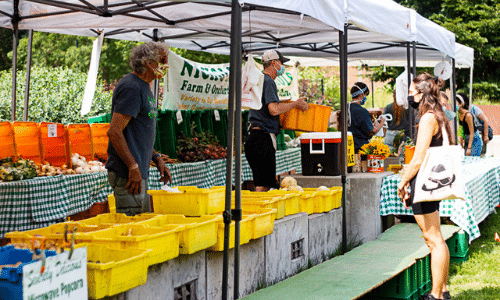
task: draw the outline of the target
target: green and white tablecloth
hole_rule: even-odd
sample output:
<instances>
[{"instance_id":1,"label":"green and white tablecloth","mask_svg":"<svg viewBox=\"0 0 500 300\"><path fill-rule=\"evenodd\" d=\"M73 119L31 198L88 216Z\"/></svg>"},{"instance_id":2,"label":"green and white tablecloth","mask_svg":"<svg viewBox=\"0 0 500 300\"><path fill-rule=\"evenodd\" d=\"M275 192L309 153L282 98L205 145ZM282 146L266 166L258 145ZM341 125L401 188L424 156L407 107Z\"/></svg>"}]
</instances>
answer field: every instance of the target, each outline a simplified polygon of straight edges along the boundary
<instances>
[{"instance_id":1,"label":"green and white tablecloth","mask_svg":"<svg viewBox=\"0 0 500 300\"><path fill-rule=\"evenodd\" d=\"M21 181L0 183L0 238L4 237L5 233L13 231L24 231L44 227L62 220L67 216L89 209L93 203L106 201L112 190L108 183L106 172L65 176L42 177ZM218 185L225 185L226 171L226 159L192 163L172 164L168 165L173 179L173 186L196 186L200 188L208 188ZM276 156L277 162L277 175L294 170L301 173L301 165L300 148L293 148L283 151L278 151ZM160 189L159 174L156 168L150 168L149 189ZM252 180L252 174L244 155L242 155L242 181ZM234 170L233 172L233 185L234 183Z\"/></svg>"},{"instance_id":2,"label":"green and white tablecloth","mask_svg":"<svg viewBox=\"0 0 500 300\"><path fill-rule=\"evenodd\" d=\"M466 183L466 190L467 200L449 200L441 201L440 206L440 215L443 217L448 217L456 224L466 231L469 235L470 241L480 236L478 224L484 220L495 208L500 202L500 158L493 158L465 157L463 162L464 172ZM397 185L400 180L399 175L393 175L385 178L382 184L380 210L382 216L391 215L413 215L412 209L405 209L401 201L397 196Z\"/></svg>"}]
</instances>

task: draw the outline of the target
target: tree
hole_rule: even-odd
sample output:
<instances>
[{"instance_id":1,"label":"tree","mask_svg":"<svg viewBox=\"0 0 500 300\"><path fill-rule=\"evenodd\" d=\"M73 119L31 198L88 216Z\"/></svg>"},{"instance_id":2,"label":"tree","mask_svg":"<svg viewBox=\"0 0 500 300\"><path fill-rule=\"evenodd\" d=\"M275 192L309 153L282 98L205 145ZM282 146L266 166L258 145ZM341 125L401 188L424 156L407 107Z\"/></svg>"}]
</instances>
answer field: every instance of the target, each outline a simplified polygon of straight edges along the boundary
<instances>
[{"instance_id":1,"label":"tree","mask_svg":"<svg viewBox=\"0 0 500 300\"><path fill-rule=\"evenodd\" d=\"M12 59L8 57L7 53L8 53L13 50L12 49L12 42L13 40L12 31L8 29L4 28L0 28L0 39L3 43L0 43L0 71L10 69L12 65Z\"/></svg>"}]
</instances>

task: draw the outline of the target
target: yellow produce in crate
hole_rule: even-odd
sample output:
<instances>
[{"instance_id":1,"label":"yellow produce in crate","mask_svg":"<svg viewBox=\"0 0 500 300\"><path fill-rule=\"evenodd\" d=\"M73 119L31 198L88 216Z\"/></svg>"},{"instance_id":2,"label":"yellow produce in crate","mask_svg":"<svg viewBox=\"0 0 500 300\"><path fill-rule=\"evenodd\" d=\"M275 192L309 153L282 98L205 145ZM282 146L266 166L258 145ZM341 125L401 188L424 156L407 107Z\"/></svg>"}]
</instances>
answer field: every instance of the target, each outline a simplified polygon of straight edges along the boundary
<instances>
[{"instance_id":1,"label":"yellow produce in crate","mask_svg":"<svg viewBox=\"0 0 500 300\"><path fill-rule=\"evenodd\" d=\"M112 248L125 249L137 248L144 249L152 249L148 257L147 264L151 265L163 262L176 257L179 255L179 233L184 229L184 225L167 225L163 227L152 228L141 224L133 225L121 225L113 227L93 233L91 241L94 244L106 245Z\"/></svg>"},{"instance_id":2,"label":"yellow produce in crate","mask_svg":"<svg viewBox=\"0 0 500 300\"><path fill-rule=\"evenodd\" d=\"M138 224L143 224L152 227L162 227L166 225L184 225L184 229L180 231L179 246L179 250L180 254L191 254L210 247L214 245L217 241L217 233L218 223L222 221L222 215L208 215L197 217L185 217L184 215L168 214L166 215L156 215L157 217L137 223ZM151 216L151 214L143 214L140 216Z\"/></svg>"},{"instance_id":3,"label":"yellow produce in crate","mask_svg":"<svg viewBox=\"0 0 500 300\"><path fill-rule=\"evenodd\" d=\"M274 229L274 223L275 219L276 209L262 209L254 214L254 218L252 222L252 239L257 239L272 233ZM245 214L242 216L246 216Z\"/></svg>"},{"instance_id":4,"label":"yellow produce in crate","mask_svg":"<svg viewBox=\"0 0 500 300\"><path fill-rule=\"evenodd\" d=\"M80 221L76 222L84 225L94 225L98 226L99 225L104 228L105 227L109 228L115 225L127 224L131 224L136 223L158 217L157 215L150 214L146 214L135 216L128 216L124 214L120 213L109 213L105 214L102 214L95 217Z\"/></svg>"},{"instance_id":5,"label":"yellow produce in crate","mask_svg":"<svg viewBox=\"0 0 500 300\"><path fill-rule=\"evenodd\" d=\"M144 284L147 279L147 273L148 267L147 260L148 254L153 250L145 249L112 249L102 245L83 243L75 247L87 247L87 269L88 295L90 299L97 299L118 294Z\"/></svg>"},{"instance_id":6,"label":"yellow produce in crate","mask_svg":"<svg viewBox=\"0 0 500 300\"><path fill-rule=\"evenodd\" d=\"M253 219L256 217L253 215L248 215L244 216L240 222L240 245L248 243L252 239L253 233ZM224 228L225 224L221 221L217 223L218 227L217 234L217 243L213 246L209 248L209 250L218 251L224 251ZM235 237L234 239L235 231L235 223L233 220L230 225L230 229L229 248L230 249L234 248L235 242Z\"/></svg>"},{"instance_id":7,"label":"yellow produce in crate","mask_svg":"<svg viewBox=\"0 0 500 300\"><path fill-rule=\"evenodd\" d=\"M182 214L188 216L198 216L219 213L224 210L225 192L225 187L213 187L209 189L203 189L195 187L185 186L179 186L178 188L182 193L173 193L161 190L149 190L148 194L152 195L153 199L154 212L162 214Z\"/></svg>"}]
</instances>

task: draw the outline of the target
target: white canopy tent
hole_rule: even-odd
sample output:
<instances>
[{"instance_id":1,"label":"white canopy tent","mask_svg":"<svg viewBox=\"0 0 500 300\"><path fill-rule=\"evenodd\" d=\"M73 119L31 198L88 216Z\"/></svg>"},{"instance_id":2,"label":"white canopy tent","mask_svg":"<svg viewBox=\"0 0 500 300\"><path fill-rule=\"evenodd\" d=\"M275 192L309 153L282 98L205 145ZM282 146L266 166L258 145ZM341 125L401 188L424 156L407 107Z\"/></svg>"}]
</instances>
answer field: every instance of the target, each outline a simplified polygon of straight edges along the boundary
<instances>
[{"instance_id":1,"label":"white canopy tent","mask_svg":"<svg viewBox=\"0 0 500 300\"><path fill-rule=\"evenodd\" d=\"M8 0L0 2L0 27L10 28L14 31L13 80L13 103L12 116L15 120L15 85L17 49L17 31L21 29L87 36L97 36L102 32L106 38L140 41L155 40L165 41L174 47L231 55L230 93L228 111L237 113L228 115L228 152L233 153L233 137L235 149L241 149L241 52L252 52L261 53L267 49L278 48L286 55L307 56L338 57L340 62L341 78L342 143L343 225L343 242L345 250L345 189L347 170L346 160L347 138L346 126L347 92L347 57L375 59L386 57L389 52L395 60L407 58L409 66L410 50L413 49L413 62L420 56L420 50L433 50L455 59L455 38L454 34L419 15L414 11L389 0L238 0L209 0L202 2L122 0ZM226 209L224 221L228 226L231 219L231 190L232 156L228 156L226 178ZM236 184L235 199L237 209L232 212L236 215L235 274L239 274L238 257L241 186ZM241 182L241 153L235 151L236 182ZM223 299L227 294L227 256L225 254L223 276ZM238 276L234 275L234 298L238 298Z\"/></svg>"}]
</instances>

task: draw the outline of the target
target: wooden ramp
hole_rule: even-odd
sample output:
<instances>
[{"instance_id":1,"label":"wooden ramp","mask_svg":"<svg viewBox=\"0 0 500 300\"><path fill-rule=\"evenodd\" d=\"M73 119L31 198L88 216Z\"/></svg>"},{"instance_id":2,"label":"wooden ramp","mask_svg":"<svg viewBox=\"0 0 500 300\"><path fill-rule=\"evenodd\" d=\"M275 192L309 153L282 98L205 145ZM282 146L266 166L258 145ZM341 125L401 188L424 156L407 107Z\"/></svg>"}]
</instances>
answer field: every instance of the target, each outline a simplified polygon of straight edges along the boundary
<instances>
[{"instance_id":1,"label":"wooden ramp","mask_svg":"<svg viewBox=\"0 0 500 300\"><path fill-rule=\"evenodd\" d=\"M392 227L385 232L376 240L364 244L343 255L334 258L267 288L258 291L243 298L248 300L263 299L295 299L299 300L314 299L357 299L366 294L415 264L417 259L421 259L427 256L430 252L424 241L422 233L417 224L404 223ZM445 240L450 238L461 229L456 226L442 225L441 230Z\"/></svg>"}]
</instances>

